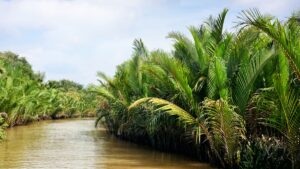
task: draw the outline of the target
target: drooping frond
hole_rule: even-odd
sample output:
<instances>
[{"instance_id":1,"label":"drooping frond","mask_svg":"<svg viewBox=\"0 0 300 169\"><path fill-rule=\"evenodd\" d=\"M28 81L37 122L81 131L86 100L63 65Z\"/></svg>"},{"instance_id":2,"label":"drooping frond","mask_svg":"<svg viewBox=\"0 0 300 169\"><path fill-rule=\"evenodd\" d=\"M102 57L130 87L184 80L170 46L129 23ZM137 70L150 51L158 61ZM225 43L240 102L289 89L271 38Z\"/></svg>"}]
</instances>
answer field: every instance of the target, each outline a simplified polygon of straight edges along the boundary
<instances>
[{"instance_id":1,"label":"drooping frond","mask_svg":"<svg viewBox=\"0 0 300 169\"><path fill-rule=\"evenodd\" d=\"M178 120L187 124L193 124L197 121L196 120L191 114L187 112L183 109L176 105L166 100L158 98L154 98L148 97L150 98L143 98L138 100L131 104L128 108L130 110L134 108L139 106L144 103L150 103L158 107L157 108L155 111L162 111L172 116L177 116Z\"/></svg>"},{"instance_id":2,"label":"drooping frond","mask_svg":"<svg viewBox=\"0 0 300 169\"><path fill-rule=\"evenodd\" d=\"M189 40L186 36L181 33L177 32L170 32L167 37L172 39L175 41L174 45L173 45L175 49L174 53L174 57L181 61L183 63L191 69L193 74L197 74L199 73L199 69L201 66L201 62L196 49L194 44L193 44L191 40Z\"/></svg>"},{"instance_id":3,"label":"drooping frond","mask_svg":"<svg viewBox=\"0 0 300 169\"><path fill-rule=\"evenodd\" d=\"M161 67L168 75L172 80L176 88L180 90L182 95L185 97L188 102L193 102L193 95L191 86L189 84L188 77L190 72L187 66L181 63L181 61L177 59L169 57L170 56L165 53L162 53L158 52L160 53L155 53L155 55L160 56L154 58L153 62Z\"/></svg>"},{"instance_id":4,"label":"drooping frond","mask_svg":"<svg viewBox=\"0 0 300 169\"><path fill-rule=\"evenodd\" d=\"M244 27L251 26L253 26L262 31L271 37L275 42L279 44L279 45L285 52L285 54L289 61L289 63L296 76L299 81L300 79L300 44L299 40L300 36L300 27L296 20L291 19L293 20L288 21L285 25L281 24L279 20L276 20L272 22L272 18L268 17L264 17L257 9L252 9L254 10L242 11L242 16L239 17L242 21L238 24Z\"/></svg>"},{"instance_id":5,"label":"drooping frond","mask_svg":"<svg viewBox=\"0 0 300 169\"><path fill-rule=\"evenodd\" d=\"M104 72L99 71L98 70L97 75L100 79L99 80L102 85L109 85L110 87L114 87L114 85L111 78L107 76ZM105 82L102 81L103 79L104 81ZM106 83L108 84L105 84Z\"/></svg>"}]
</instances>

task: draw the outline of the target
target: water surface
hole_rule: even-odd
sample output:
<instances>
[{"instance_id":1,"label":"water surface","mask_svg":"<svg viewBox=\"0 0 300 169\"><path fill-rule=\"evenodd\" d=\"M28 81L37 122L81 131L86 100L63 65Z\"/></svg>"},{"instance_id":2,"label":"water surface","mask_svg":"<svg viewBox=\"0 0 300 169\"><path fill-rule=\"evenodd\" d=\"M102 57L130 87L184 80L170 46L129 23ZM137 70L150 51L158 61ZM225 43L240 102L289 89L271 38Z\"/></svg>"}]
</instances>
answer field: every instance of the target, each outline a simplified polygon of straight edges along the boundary
<instances>
[{"instance_id":1,"label":"water surface","mask_svg":"<svg viewBox=\"0 0 300 169\"><path fill-rule=\"evenodd\" d=\"M26 126L21 126L13 128L7 130L7 138L5 142L0 143L0 168L7 169L69 169L135 169L139 168L148 169L211 169L208 165L177 155L164 153L130 143L117 139L106 133L105 129L94 129L94 120L89 119L87 120L69 120L47 121L39 122Z\"/></svg>"}]
</instances>

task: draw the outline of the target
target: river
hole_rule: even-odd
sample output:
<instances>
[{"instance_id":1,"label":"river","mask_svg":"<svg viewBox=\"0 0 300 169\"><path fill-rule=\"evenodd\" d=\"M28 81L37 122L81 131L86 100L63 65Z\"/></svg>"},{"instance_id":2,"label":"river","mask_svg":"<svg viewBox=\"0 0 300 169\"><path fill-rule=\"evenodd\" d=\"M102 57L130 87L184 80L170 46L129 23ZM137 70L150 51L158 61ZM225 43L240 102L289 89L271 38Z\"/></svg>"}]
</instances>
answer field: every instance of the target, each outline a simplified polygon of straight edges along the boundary
<instances>
[{"instance_id":1,"label":"river","mask_svg":"<svg viewBox=\"0 0 300 169\"><path fill-rule=\"evenodd\" d=\"M204 164L181 156L172 154L159 152L146 147L140 146L135 144L120 140L110 135L102 128L98 129L94 128L94 119L87 119L85 120L62 120L37 122L26 126L19 126L7 130L7 136L6 140L0 143L0 168L7 169L96 169L135 169L139 168L146 169L211 169L208 164Z\"/></svg>"}]
</instances>

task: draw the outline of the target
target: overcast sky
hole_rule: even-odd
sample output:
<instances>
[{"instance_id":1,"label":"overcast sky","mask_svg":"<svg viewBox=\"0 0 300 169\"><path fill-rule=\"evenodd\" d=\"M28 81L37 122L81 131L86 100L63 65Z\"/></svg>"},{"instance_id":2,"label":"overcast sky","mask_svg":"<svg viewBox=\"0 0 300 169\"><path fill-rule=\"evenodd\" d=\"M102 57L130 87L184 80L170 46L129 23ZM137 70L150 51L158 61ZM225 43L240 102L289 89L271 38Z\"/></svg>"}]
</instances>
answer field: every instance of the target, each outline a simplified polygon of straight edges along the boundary
<instances>
[{"instance_id":1,"label":"overcast sky","mask_svg":"<svg viewBox=\"0 0 300 169\"><path fill-rule=\"evenodd\" d=\"M300 5L299 0L180 0L0 0L0 51L11 51L26 57L28 61L32 64L35 71L46 72L46 80L53 79L59 79L66 78L83 84L96 83L96 71L103 71L109 75L113 75L117 65L130 58L132 49L132 43L135 38L142 38L147 48L151 50L161 48L170 51L172 43L171 39L166 39L166 35L171 31L180 31L188 34L187 27L192 25L196 26L201 24L210 15L216 15L225 7L229 9L229 13L226 22L226 28L233 28L237 16L241 10L257 7L264 13L271 14L283 19L289 16L292 12L300 9Z\"/></svg>"}]
</instances>

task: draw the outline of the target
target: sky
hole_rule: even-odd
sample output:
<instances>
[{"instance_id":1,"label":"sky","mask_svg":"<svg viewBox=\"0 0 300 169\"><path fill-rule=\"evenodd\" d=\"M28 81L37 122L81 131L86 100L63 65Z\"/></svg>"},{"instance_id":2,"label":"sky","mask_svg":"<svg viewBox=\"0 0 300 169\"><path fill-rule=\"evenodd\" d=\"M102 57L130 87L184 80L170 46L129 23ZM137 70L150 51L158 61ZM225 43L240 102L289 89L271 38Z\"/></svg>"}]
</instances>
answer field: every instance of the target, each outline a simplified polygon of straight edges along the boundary
<instances>
[{"instance_id":1,"label":"sky","mask_svg":"<svg viewBox=\"0 0 300 169\"><path fill-rule=\"evenodd\" d=\"M179 31L188 35L187 27L200 25L211 15L215 16L225 8L230 9L224 26L229 30L233 30L241 11L250 8L258 8L262 13L273 15L283 20L290 16L293 11L300 10L300 5L299 0L0 0L0 51L11 51L19 55L24 57L31 63L34 70L46 73L46 80L52 80L69 79L85 85L92 83L97 84L96 72L101 71L113 77L117 65L120 64L131 57L133 39L141 38L149 50L162 49L168 51L172 51L172 40L166 38L167 34L172 31Z\"/></svg>"}]
</instances>

